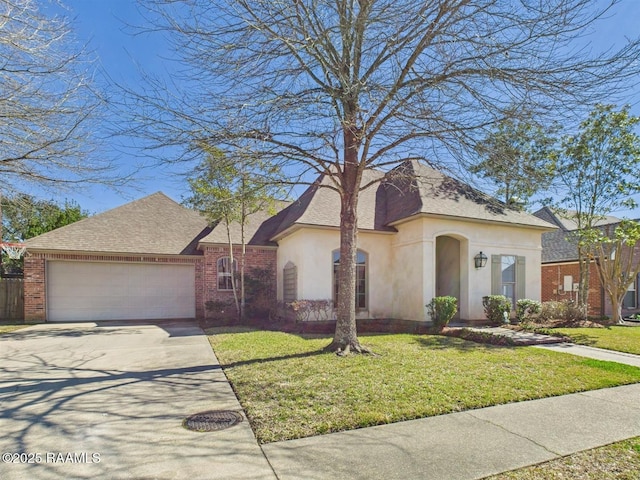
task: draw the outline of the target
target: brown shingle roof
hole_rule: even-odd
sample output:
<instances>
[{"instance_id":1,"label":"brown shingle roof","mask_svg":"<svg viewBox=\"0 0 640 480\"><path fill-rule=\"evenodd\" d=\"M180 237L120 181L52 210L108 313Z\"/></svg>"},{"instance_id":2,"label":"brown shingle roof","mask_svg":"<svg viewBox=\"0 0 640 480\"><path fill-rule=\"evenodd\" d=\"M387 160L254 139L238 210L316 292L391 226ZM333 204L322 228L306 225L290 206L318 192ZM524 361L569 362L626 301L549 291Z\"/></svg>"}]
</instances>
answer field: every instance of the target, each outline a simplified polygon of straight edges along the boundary
<instances>
[{"instance_id":1,"label":"brown shingle roof","mask_svg":"<svg viewBox=\"0 0 640 480\"><path fill-rule=\"evenodd\" d=\"M29 250L150 254L183 255L200 254L198 244L227 244L226 227L221 223L211 228L203 216L178 204L159 192L152 195L25 241ZM363 176L363 184L374 183L360 193L358 208L358 225L360 229L384 232L395 232L394 224L415 215L422 214L515 224L537 228L553 229L553 225L531 215L511 209L504 204L460 182L416 162L407 162L388 172L367 170ZM330 188L330 178L321 177L299 197L273 217L270 211L259 212L250 216L244 232L249 245L277 245L273 242L297 226L309 225L338 228L340 220L340 200L338 192ZM240 244L240 224L231 224L232 242ZM277 207L281 208L286 204L281 201Z\"/></svg>"},{"instance_id":2,"label":"brown shingle roof","mask_svg":"<svg viewBox=\"0 0 640 480\"><path fill-rule=\"evenodd\" d=\"M248 216L245 226L245 239L248 245L276 246L276 244L270 240L279 223L276 218L275 214L290 204L290 202L276 201L272 209L266 208L265 210L254 213ZM218 222L213 228L209 234L199 240L199 244L228 244L228 236L226 226L224 222ZM229 231L233 244L241 244L241 232L240 223L232 222Z\"/></svg>"},{"instance_id":3,"label":"brown shingle roof","mask_svg":"<svg viewBox=\"0 0 640 480\"><path fill-rule=\"evenodd\" d=\"M158 192L138 200L35 237L26 241L28 250L56 250L88 252L183 255L197 255L202 253L196 250L197 240L211 232L207 220L199 214L180 205L162 193Z\"/></svg>"},{"instance_id":4,"label":"brown shingle roof","mask_svg":"<svg viewBox=\"0 0 640 480\"><path fill-rule=\"evenodd\" d=\"M377 180L381 181L361 192L358 207L358 225L360 229L380 231L394 231L393 224L419 214L425 214L522 225L537 228L553 229L553 225L529 214L510 208L503 203L465 184L417 162L406 162L387 173L373 170L365 171L362 184ZM307 189L300 198L279 214L279 225L273 237L277 238L295 225L307 225L339 227L340 200L337 192L327 187L330 183L329 179L320 177L316 183Z\"/></svg>"},{"instance_id":5,"label":"brown shingle roof","mask_svg":"<svg viewBox=\"0 0 640 480\"><path fill-rule=\"evenodd\" d=\"M387 223L392 224L417 214L424 214L521 225L526 226L553 229L553 225L528 213L511 208L502 202L438 171L416 161L402 163L388 174L385 183L387 194Z\"/></svg>"},{"instance_id":6,"label":"brown shingle roof","mask_svg":"<svg viewBox=\"0 0 640 480\"><path fill-rule=\"evenodd\" d=\"M296 225L308 225L334 227L338 228L340 224L340 213L341 207L339 193L331 187L331 181L328 177L322 176L305 191L300 197L280 213L277 227L272 237L277 238L287 230ZM380 183L375 183L361 192L358 201L358 228L364 230L389 231L396 230L387 226L385 220L385 193ZM363 175L362 184L379 181L384 177L384 173L376 170L366 170Z\"/></svg>"}]
</instances>

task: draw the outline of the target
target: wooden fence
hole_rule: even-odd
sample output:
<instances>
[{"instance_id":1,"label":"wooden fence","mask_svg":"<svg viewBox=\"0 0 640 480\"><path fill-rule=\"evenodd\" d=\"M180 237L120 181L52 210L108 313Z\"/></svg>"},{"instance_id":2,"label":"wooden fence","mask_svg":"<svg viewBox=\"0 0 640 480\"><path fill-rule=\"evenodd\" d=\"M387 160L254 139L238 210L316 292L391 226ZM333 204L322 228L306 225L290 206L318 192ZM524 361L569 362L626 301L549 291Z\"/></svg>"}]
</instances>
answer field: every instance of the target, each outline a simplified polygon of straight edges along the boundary
<instances>
[{"instance_id":1,"label":"wooden fence","mask_svg":"<svg viewBox=\"0 0 640 480\"><path fill-rule=\"evenodd\" d=\"M22 279L0 278L0 321L12 321L23 320L24 316L24 285Z\"/></svg>"}]
</instances>

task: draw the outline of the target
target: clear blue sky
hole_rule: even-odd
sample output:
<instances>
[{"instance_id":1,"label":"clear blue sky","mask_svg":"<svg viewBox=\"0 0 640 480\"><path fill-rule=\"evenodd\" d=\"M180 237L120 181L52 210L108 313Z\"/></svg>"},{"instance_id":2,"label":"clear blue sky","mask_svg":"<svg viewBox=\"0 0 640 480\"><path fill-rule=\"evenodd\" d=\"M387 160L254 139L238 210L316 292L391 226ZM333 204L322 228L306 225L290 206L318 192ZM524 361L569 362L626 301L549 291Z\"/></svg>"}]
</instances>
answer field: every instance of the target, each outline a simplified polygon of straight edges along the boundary
<instances>
[{"instance_id":1,"label":"clear blue sky","mask_svg":"<svg viewBox=\"0 0 640 480\"><path fill-rule=\"evenodd\" d=\"M115 81L134 84L139 77L138 67L151 72L169 71L173 65L165 60L169 53L160 36L147 34L133 35L126 24L140 26L144 21L140 14L135 0L61 0L67 7L66 15L72 18L76 38L98 57L99 67ZM179 202L187 193L184 180L159 171L155 172L146 171L133 185L118 193L102 187L95 187L84 193L65 193L62 198L73 198L92 213L97 213L151 193L161 190ZM624 0L621 5L616 6L607 18L598 24L591 39L594 50L605 50L614 46L620 46L626 37L634 38L640 35L640 0ZM117 159L124 168L135 159L124 156L113 146L106 144L104 154ZM640 115L640 86L638 91L629 92L627 103L631 103L633 115ZM595 0L593 4L601 4L603 0ZM626 214L635 216L635 212Z\"/></svg>"}]
</instances>

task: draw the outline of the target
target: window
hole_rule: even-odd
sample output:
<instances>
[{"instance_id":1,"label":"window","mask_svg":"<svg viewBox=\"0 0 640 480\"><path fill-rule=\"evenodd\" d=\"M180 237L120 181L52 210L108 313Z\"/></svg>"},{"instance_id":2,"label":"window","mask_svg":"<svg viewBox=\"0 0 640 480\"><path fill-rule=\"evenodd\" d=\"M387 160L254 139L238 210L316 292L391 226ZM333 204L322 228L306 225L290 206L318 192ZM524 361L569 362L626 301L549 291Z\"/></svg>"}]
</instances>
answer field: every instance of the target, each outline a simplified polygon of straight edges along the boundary
<instances>
[{"instance_id":1,"label":"window","mask_svg":"<svg viewBox=\"0 0 640 480\"><path fill-rule=\"evenodd\" d=\"M623 299L623 309L637 309L637 299L636 295L637 285L637 277L629 287Z\"/></svg>"},{"instance_id":2,"label":"window","mask_svg":"<svg viewBox=\"0 0 640 480\"><path fill-rule=\"evenodd\" d=\"M508 255L503 255L501 258L501 294L511 300L512 306L516 306L516 256Z\"/></svg>"},{"instance_id":3,"label":"window","mask_svg":"<svg viewBox=\"0 0 640 480\"><path fill-rule=\"evenodd\" d=\"M367 254L358 249L356 257L356 309L367 309ZM340 251L333 251L333 283L334 305L337 305L338 301L338 270L340 263Z\"/></svg>"},{"instance_id":4,"label":"window","mask_svg":"<svg viewBox=\"0 0 640 480\"><path fill-rule=\"evenodd\" d=\"M515 310L517 299L526 298L526 294L525 257L513 255L492 255L492 281L491 290L493 295L504 295L512 302L512 306Z\"/></svg>"},{"instance_id":5,"label":"window","mask_svg":"<svg viewBox=\"0 0 640 480\"><path fill-rule=\"evenodd\" d=\"M223 257L218 259L217 264L217 280L218 290L233 290L232 275L237 273L237 263L234 259L233 264L233 273L231 266L231 261L230 257Z\"/></svg>"}]
</instances>

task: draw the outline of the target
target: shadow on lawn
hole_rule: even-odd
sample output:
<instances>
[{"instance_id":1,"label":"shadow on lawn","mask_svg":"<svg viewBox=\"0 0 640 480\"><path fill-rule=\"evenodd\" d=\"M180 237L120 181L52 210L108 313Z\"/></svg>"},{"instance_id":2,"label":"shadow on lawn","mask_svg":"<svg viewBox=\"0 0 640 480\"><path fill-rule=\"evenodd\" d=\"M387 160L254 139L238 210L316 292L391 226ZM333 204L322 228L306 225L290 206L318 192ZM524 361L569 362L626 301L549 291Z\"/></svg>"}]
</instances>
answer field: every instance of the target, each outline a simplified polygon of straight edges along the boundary
<instances>
[{"instance_id":1,"label":"shadow on lawn","mask_svg":"<svg viewBox=\"0 0 640 480\"><path fill-rule=\"evenodd\" d=\"M476 350L479 348L486 348L488 347L495 348L495 345L488 345L475 343L471 341L466 341L462 342L454 340L453 337L431 335L426 337L422 336L416 338L414 341L423 347L435 350L457 350L461 352L466 353Z\"/></svg>"},{"instance_id":2,"label":"shadow on lawn","mask_svg":"<svg viewBox=\"0 0 640 480\"><path fill-rule=\"evenodd\" d=\"M263 358L258 358L247 360L243 360L235 362L225 363L220 360L220 366L223 368L229 368L255 364L258 363L262 363L285 360L300 358L304 358L328 354L330 354L333 352L328 352L324 350L314 350L316 351L305 352L271 357ZM214 350L215 353L215 347Z\"/></svg>"},{"instance_id":3,"label":"shadow on lawn","mask_svg":"<svg viewBox=\"0 0 640 480\"><path fill-rule=\"evenodd\" d=\"M567 334L565 331L565 335L569 337L573 343L574 343L586 346L593 346L597 344L597 338L584 334L571 333Z\"/></svg>"}]
</instances>

